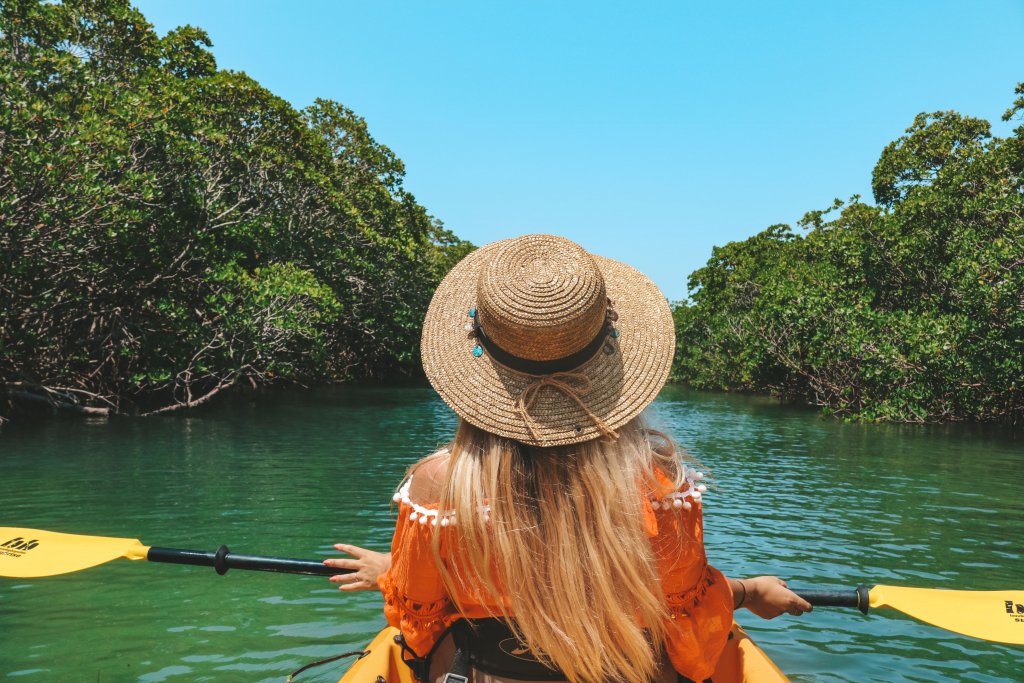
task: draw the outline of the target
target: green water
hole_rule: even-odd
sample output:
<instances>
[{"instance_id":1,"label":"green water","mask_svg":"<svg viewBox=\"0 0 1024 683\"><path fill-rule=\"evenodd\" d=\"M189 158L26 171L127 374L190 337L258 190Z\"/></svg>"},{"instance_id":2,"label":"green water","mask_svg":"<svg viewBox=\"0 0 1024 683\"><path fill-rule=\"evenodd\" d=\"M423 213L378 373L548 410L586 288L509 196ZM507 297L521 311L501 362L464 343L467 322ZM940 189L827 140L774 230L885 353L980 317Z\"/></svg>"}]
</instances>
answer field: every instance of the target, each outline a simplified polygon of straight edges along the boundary
<instances>
[{"instance_id":1,"label":"green water","mask_svg":"<svg viewBox=\"0 0 1024 683\"><path fill-rule=\"evenodd\" d=\"M406 466L448 437L454 418L427 388L340 388L311 392L287 391L218 405L199 414L147 420L64 420L7 428L0 438L0 525L136 538L152 545L212 550L224 542L237 552L300 557L327 556L336 540L386 548L392 527L390 495ZM1024 498L1024 440L989 430L840 424L760 399L697 393L669 387L652 408L652 417L712 470L719 485L705 498L708 551L714 563L730 575L779 574L795 585L842 588L863 582L971 589L1023 588ZM207 569L118 561L84 572L38 580L0 579L0 677L20 681L278 681L306 662L360 647L383 625L379 594L341 594L324 579L234 571L222 578ZM741 610L741 621L777 664L797 681L1011 681L1024 679L1024 649L962 638L898 615L820 609L809 615L765 622ZM302 675L297 681L334 681L345 668L335 663Z\"/></svg>"}]
</instances>

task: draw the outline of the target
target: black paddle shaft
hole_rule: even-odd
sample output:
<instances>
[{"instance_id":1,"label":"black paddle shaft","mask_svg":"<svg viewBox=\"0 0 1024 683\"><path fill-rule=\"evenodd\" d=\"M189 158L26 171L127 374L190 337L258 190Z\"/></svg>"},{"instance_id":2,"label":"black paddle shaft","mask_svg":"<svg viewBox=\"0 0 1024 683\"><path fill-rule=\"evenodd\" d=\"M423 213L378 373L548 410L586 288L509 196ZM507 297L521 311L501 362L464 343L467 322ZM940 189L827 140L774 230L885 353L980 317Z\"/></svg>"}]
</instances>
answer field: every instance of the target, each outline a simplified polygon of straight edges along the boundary
<instances>
[{"instance_id":1,"label":"black paddle shaft","mask_svg":"<svg viewBox=\"0 0 1024 683\"><path fill-rule=\"evenodd\" d=\"M153 562L213 567L219 575L225 575L229 569L250 570L304 575L327 576L352 573L352 569L338 569L326 566L322 561L275 557L243 555L230 552L223 544L216 552L212 552L156 547L150 547L146 560ZM816 590L794 589L795 593L816 607L854 607L867 615L869 607L869 587L862 585L854 590Z\"/></svg>"},{"instance_id":2,"label":"black paddle shaft","mask_svg":"<svg viewBox=\"0 0 1024 683\"><path fill-rule=\"evenodd\" d=\"M230 569L248 570L322 576L329 576L350 573L354 570L338 569L326 566L320 560L312 560L243 555L230 552L228 548L222 545L216 552L209 552L157 547L150 547L146 560L154 562L213 567L219 575L223 575Z\"/></svg>"},{"instance_id":3,"label":"black paddle shaft","mask_svg":"<svg viewBox=\"0 0 1024 683\"><path fill-rule=\"evenodd\" d=\"M854 607L860 610L863 614L867 614L869 609L869 587L861 585L854 590L843 590L839 591L791 589L798 595L814 606L831 607Z\"/></svg>"}]
</instances>

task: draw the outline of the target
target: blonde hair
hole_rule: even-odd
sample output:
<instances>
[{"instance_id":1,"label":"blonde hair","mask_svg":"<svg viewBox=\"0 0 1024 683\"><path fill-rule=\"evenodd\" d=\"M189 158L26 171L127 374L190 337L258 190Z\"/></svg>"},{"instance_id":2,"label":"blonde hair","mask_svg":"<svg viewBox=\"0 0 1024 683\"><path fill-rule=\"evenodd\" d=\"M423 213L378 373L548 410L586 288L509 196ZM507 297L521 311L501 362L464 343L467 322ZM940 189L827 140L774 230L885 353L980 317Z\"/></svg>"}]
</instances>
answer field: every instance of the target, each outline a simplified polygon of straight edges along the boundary
<instances>
[{"instance_id":1,"label":"blonde hair","mask_svg":"<svg viewBox=\"0 0 1024 683\"><path fill-rule=\"evenodd\" d=\"M446 588L461 609L459 596L472 596L477 604L500 604L503 618L539 660L562 671L570 683L615 681L648 682L658 672L665 635L664 621L668 613L653 551L643 523L643 498L656 489L655 470L681 486L686 473L674 444L667 436L647 428L639 416L618 430L618 438L550 448L531 447L461 422L449 449L447 472L439 494L439 509L454 511L457 525L434 530L434 552ZM441 542L451 554L452 564L441 560Z\"/></svg>"}]
</instances>

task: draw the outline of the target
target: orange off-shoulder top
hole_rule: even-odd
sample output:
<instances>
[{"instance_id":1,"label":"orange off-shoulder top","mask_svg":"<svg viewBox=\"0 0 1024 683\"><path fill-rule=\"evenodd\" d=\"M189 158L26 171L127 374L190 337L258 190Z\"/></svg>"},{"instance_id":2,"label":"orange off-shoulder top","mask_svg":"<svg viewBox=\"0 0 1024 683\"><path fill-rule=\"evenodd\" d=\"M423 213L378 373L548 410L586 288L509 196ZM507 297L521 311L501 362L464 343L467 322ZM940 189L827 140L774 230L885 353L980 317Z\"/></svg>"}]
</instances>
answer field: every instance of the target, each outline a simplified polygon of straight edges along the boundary
<instances>
[{"instance_id":1,"label":"orange off-shoulder top","mask_svg":"<svg viewBox=\"0 0 1024 683\"><path fill-rule=\"evenodd\" d=\"M687 482L681 490L673 491L666 477L661 490L644 497L644 523L657 559L661 583L670 616L666 624L668 658L677 672L694 680L703 680L711 676L727 640L733 619L733 597L726 578L707 562L703 542L700 474L687 469ZM397 493L398 515L392 546L391 569L378 580L385 602L385 614L389 624L400 629L408 649L420 657L427 656L449 626L460 618L486 618L503 611L503 606L478 604L471 595L458 595L464 609L459 611L445 589L432 552L432 534L436 525L448 526L450 518L437 510L436 504L414 502L408 495L411 477ZM441 551L443 562L451 561L443 536Z\"/></svg>"}]
</instances>

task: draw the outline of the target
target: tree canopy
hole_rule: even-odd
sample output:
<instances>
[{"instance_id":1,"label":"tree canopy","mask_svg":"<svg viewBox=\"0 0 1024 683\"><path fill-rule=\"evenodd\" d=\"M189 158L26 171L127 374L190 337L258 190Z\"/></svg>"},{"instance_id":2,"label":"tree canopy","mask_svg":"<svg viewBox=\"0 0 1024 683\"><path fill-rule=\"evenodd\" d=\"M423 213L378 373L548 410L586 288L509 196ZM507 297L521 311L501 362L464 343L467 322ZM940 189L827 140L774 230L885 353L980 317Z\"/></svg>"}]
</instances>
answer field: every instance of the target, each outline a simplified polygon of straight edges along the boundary
<instances>
[{"instance_id":1,"label":"tree canopy","mask_svg":"<svg viewBox=\"0 0 1024 683\"><path fill-rule=\"evenodd\" d=\"M322 99L300 112L244 74L218 69L205 31L185 25L161 37L128 0L6 0L0 4L0 318L0 385L8 397L43 400L85 411L143 413L196 405L231 384L380 377L417 370L419 328L432 292L447 269L473 247L444 229L403 187L404 165L392 151L372 138L364 120L339 103Z\"/></svg>"},{"instance_id":2,"label":"tree canopy","mask_svg":"<svg viewBox=\"0 0 1024 683\"><path fill-rule=\"evenodd\" d=\"M690 300L675 307L678 345L674 377L697 387L762 392L821 406L829 413L849 419L919 422L965 420L1024 424L1024 124L1005 139L992 136L989 122L947 111L918 115L904 134L884 149L871 177L875 206L854 198L804 216L797 230L777 224L746 240L715 248L708 263L689 277ZM1018 119L1024 110L1024 86L1016 88L1018 97L1003 118Z\"/></svg>"}]
</instances>

